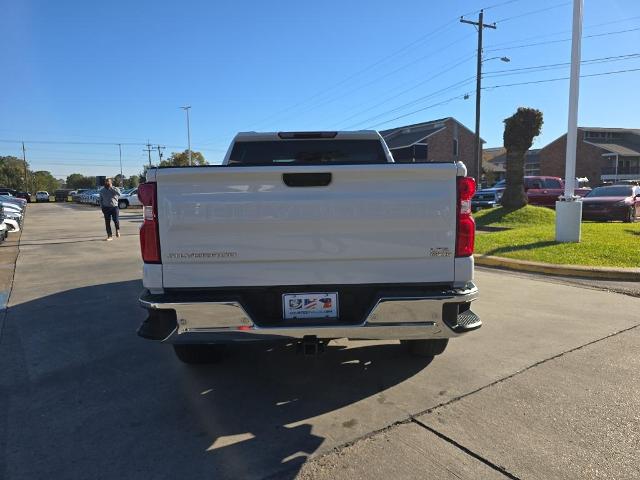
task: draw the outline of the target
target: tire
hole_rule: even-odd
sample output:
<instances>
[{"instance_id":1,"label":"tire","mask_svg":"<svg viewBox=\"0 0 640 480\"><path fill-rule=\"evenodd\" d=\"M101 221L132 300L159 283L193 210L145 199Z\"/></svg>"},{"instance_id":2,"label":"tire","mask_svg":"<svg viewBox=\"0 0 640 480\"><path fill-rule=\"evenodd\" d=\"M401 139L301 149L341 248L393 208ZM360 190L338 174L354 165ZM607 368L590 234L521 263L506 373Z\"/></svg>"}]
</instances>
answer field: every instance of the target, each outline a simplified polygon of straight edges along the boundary
<instances>
[{"instance_id":1,"label":"tire","mask_svg":"<svg viewBox=\"0 0 640 480\"><path fill-rule=\"evenodd\" d=\"M432 339L428 340L401 340L402 344L406 345L408 352L413 355L421 357L433 357L442 354L445 350L448 343L448 339Z\"/></svg>"},{"instance_id":2,"label":"tire","mask_svg":"<svg viewBox=\"0 0 640 480\"><path fill-rule=\"evenodd\" d=\"M122 200L118 202L118 205L119 209L127 209L129 205L128 201Z\"/></svg>"},{"instance_id":3,"label":"tire","mask_svg":"<svg viewBox=\"0 0 640 480\"><path fill-rule=\"evenodd\" d=\"M627 212L623 221L626 223L633 223L635 220L635 214L634 207L630 207Z\"/></svg>"},{"instance_id":4,"label":"tire","mask_svg":"<svg viewBox=\"0 0 640 480\"><path fill-rule=\"evenodd\" d=\"M222 359L226 350L226 345L193 344L174 344L173 346L175 354L181 362L188 364L206 364L217 363Z\"/></svg>"}]
</instances>

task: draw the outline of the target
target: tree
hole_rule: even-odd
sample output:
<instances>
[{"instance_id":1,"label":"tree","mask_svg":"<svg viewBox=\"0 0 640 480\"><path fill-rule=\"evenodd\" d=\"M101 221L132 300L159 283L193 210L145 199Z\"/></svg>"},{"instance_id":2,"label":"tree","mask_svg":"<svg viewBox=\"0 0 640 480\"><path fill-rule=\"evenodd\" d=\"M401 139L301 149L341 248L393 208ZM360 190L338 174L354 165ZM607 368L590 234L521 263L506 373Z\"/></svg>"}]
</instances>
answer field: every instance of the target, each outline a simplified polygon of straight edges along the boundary
<instances>
[{"instance_id":1,"label":"tree","mask_svg":"<svg viewBox=\"0 0 640 480\"><path fill-rule=\"evenodd\" d=\"M189 166L188 150L179 153L173 152L169 158L160 162L159 166ZM208 163L202 153L198 152L192 151L192 159L193 165L207 165Z\"/></svg>"},{"instance_id":2,"label":"tree","mask_svg":"<svg viewBox=\"0 0 640 480\"><path fill-rule=\"evenodd\" d=\"M526 153L532 145L534 138L539 135L543 124L543 114L539 110L520 106L515 114L504 120L505 126L503 138L507 158L506 163L506 187L501 201L503 206L509 209L517 209L527 205L527 198L524 188L524 169Z\"/></svg>"},{"instance_id":3,"label":"tree","mask_svg":"<svg viewBox=\"0 0 640 480\"><path fill-rule=\"evenodd\" d=\"M24 161L14 156L0 156L0 186L7 188L13 188L11 189L21 190L25 188L25 168Z\"/></svg>"},{"instance_id":4,"label":"tree","mask_svg":"<svg viewBox=\"0 0 640 480\"><path fill-rule=\"evenodd\" d=\"M124 186L125 184L125 188L135 188L139 185L140 181L140 179L138 175L133 175L127 179L125 179Z\"/></svg>"},{"instance_id":5,"label":"tree","mask_svg":"<svg viewBox=\"0 0 640 480\"><path fill-rule=\"evenodd\" d=\"M78 173L74 173L67 177L66 182L67 188L76 190L83 188L91 188L95 187L95 177L88 177Z\"/></svg>"},{"instance_id":6,"label":"tree","mask_svg":"<svg viewBox=\"0 0 640 480\"><path fill-rule=\"evenodd\" d=\"M60 182L48 171L37 171L32 173L31 178L29 183L31 187L34 192L42 190L52 193L60 187Z\"/></svg>"}]
</instances>

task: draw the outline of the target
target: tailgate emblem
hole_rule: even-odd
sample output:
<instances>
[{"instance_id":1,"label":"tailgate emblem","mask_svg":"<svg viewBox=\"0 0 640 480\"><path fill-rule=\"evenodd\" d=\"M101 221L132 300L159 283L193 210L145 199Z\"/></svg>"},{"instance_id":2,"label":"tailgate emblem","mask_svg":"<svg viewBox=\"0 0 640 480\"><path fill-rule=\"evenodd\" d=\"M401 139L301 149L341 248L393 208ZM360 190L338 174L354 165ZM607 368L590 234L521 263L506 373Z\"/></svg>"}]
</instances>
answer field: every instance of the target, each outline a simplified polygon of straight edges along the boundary
<instances>
[{"instance_id":1,"label":"tailgate emblem","mask_svg":"<svg viewBox=\"0 0 640 480\"><path fill-rule=\"evenodd\" d=\"M431 248L430 251L430 256L435 257L451 257L452 253L450 249L446 247L437 247L435 248Z\"/></svg>"}]
</instances>

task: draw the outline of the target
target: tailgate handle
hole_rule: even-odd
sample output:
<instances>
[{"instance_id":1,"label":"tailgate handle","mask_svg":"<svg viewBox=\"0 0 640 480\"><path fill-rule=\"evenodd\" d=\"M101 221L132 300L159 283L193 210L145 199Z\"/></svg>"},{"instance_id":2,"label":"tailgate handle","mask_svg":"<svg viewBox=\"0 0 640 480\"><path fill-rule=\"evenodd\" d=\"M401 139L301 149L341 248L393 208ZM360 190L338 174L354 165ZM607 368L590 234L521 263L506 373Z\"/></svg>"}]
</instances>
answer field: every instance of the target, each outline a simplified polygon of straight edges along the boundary
<instances>
[{"instance_id":1,"label":"tailgate handle","mask_svg":"<svg viewBox=\"0 0 640 480\"><path fill-rule=\"evenodd\" d=\"M283 181L288 187L319 187L328 186L332 180L332 173L328 172L321 172L317 173L285 173L282 175Z\"/></svg>"}]
</instances>

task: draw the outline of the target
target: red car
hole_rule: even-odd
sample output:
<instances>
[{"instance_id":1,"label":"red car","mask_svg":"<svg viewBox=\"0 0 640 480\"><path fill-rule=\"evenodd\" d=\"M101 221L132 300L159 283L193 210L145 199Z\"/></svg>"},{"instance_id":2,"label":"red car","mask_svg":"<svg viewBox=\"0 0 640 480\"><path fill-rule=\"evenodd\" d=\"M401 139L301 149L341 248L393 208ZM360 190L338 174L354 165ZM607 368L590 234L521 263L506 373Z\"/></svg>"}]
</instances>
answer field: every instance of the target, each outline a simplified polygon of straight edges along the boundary
<instances>
[{"instance_id":1,"label":"red car","mask_svg":"<svg viewBox=\"0 0 640 480\"><path fill-rule=\"evenodd\" d=\"M555 203L560 196L564 194L564 189L565 185L563 180L558 177L544 176L525 176L524 181L525 191L530 205L542 206L555 208ZM573 193L578 196L584 196L589 193L592 189L584 188L576 188Z\"/></svg>"},{"instance_id":2,"label":"red car","mask_svg":"<svg viewBox=\"0 0 640 480\"><path fill-rule=\"evenodd\" d=\"M640 217L640 187L635 186L617 185L605 186L595 188L583 198L582 216L583 220L621 220L625 222L633 222Z\"/></svg>"}]
</instances>

